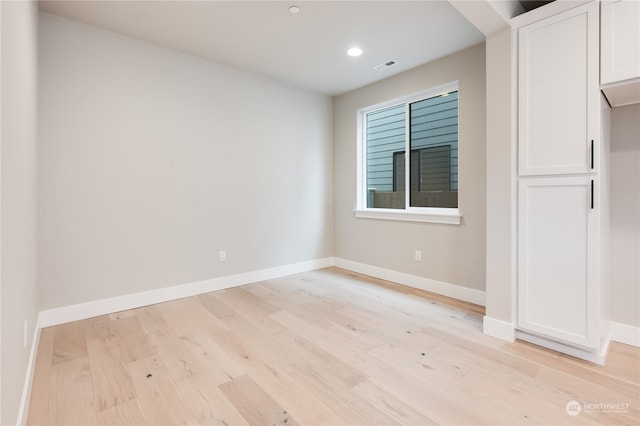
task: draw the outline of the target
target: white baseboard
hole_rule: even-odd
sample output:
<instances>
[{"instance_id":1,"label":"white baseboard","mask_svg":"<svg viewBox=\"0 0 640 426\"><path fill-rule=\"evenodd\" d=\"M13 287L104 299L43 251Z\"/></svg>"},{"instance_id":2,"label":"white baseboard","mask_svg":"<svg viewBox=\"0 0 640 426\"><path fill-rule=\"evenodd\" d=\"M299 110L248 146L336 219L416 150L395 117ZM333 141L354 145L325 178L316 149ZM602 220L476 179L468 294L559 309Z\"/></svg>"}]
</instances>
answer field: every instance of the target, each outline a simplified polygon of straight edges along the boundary
<instances>
[{"instance_id":1,"label":"white baseboard","mask_svg":"<svg viewBox=\"0 0 640 426\"><path fill-rule=\"evenodd\" d=\"M483 306L485 306L485 293L486 292L439 281L382 268L366 264L356 262L340 258L334 258L334 266L373 277L415 288L450 297Z\"/></svg>"},{"instance_id":2,"label":"white baseboard","mask_svg":"<svg viewBox=\"0 0 640 426\"><path fill-rule=\"evenodd\" d=\"M39 327L47 327L149 305L247 284L327 267L334 266L404 285L484 306L485 302L485 292L439 281L338 258L326 258L316 260L255 271L168 287L72 305L41 311L39 317Z\"/></svg>"},{"instance_id":3,"label":"white baseboard","mask_svg":"<svg viewBox=\"0 0 640 426\"><path fill-rule=\"evenodd\" d=\"M610 342L610 336L604 336L601 341L599 350L592 351L579 348L532 334L521 331L516 331L516 337L521 340L559 352L578 358L586 360L604 366Z\"/></svg>"},{"instance_id":4,"label":"white baseboard","mask_svg":"<svg viewBox=\"0 0 640 426\"><path fill-rule=\"evenodd\" d=\"M333 258L325 258L316 260L249 272L179 285L143 292L130 294L42 311L39 318L40 327L46 327L141 307L218 290L239 286L261 281L332 266Z\"/></svg>"},{"instance_id":5,"label":"white baseboard","mask_svg":"<svg viewBox=\"0 0 640 426\"><path fill-rule=\"evenodd\" d=\"M514 342L516 337L516 333L515 326L513 323L500 320L486 316L484 316L483 321L483 333L490 336L495 337L508 342Z\"/></svg>"},{"instance_id":6,"label":"white baseboard","mask_svg":"<svg viewBox=\"0 0 640 426\"><path fill-rule=\"evenodd\" d=\"M39 345L40 333L41 328L40 323L40 315L38 317L34 331L31 348L25 376L25 378L16 425L19 426L26 424L27 419L26 416L28 412L31 390L31 385L33 378L37 353L37 349Z\"/></svg>"},{"instance_id":7,"label":"white baseboard","mask_svg":"<svg viewBox=\"0 0 640 426\"><path fill-rule=\"evenodd\" d=\"M610 329L613 341L619 342L637 347L640 347L640 328L620 323L614 322L610 322Z\"/></svg>"}]
</instances>

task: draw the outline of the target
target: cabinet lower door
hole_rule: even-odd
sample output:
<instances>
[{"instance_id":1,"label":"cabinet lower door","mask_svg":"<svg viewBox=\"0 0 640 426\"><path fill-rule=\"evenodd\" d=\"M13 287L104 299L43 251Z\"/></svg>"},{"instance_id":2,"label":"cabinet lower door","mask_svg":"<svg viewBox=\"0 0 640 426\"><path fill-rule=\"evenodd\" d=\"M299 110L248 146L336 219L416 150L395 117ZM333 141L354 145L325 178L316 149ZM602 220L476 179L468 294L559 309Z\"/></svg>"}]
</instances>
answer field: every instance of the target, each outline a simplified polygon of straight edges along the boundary
<instances>
[{"instance_id":1,"label":"cabinet lower door","mask_svg":"<svg viewBox=\"0 0 640 426\"><path fill-rule=\"evenodd\" d=\"M518 269L518 328L554 340L592 349L598 348L599 288L598 222L599 210L593 203L598 184L592 177L551 177L547 178L521 178L519 182Z\"/></svg>"}]
</instances>

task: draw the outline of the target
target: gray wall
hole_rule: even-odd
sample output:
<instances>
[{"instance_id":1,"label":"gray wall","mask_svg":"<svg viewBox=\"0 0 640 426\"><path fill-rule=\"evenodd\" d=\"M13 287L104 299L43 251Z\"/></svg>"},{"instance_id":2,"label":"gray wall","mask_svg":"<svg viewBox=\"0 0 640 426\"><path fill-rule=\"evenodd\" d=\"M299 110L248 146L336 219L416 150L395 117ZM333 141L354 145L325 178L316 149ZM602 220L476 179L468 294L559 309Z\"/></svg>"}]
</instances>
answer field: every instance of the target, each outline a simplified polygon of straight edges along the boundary
<instances>
[{"instance_id":1,"label":"gray wall","mask_svg":"<svg viewBox=\"0 0 640 426\"><path fill-rule=\"evenodd\" d=\"M42 12L40 21L39 220L39 264L42 308L46 309L332 256L332 133L331 99L287 86L268 79ZM218 262L218 250L226 249L228 262Z\"/></svg>"},{"instance_id":2,"label":"gray wall","mask_svg":"<svg viewBox=\"0 0 640 426\"><path fill-rule=\"evenodd\" d=\"M486 91L492 95L487 97L486 116L487 135L486 142L486 186L487 190L486 207L487 211L486 234L486 315L493 319L515 324L515 272L514 268L515 248L512 243L513 238L512 207L515 202L513 178L515 171L515 154L512 149L511 72L511 28L488 36L486 40Z\"/></svg>"},{"instance_id":3,"label":"gray wall","mask_svg":"<svg viewBox=\"0 0 640 426\"><path fill-rule=\"evenodd\" d=\"M1 327L0 358L1 362L0 375L0 423L4 425L16 423L21 394L38 310L36 290L36 205L37 159L36 155L37 75L37 4L33 2L14 2L0 1L1 25L1 100L0 177L1 215L0 230L0 321ZM23 323L28 320L27 347L23 344Z\"/></svg>"},{"instance_id":4,"label":"gray wall","mask_svg":"<svg viewBox=\"0 0 640 426\"><path fill-rule=\"evenodd\" d=\"M379 82L334 98L334 227L334 253L336 257L484 291L485 275L485 145L485 45L481 44ZM455 80L459 80L459 207L463 217L462 224L458 226L450 225L365 219L356 219L353 212L356 206L356 182L357 110L371 105L443 84ZM423 250L423 262L415 262L414 249Z\"/></svg>"},{"instance_id":5,"label":"gray wall","mask_svg":"<svg viewBox=\"0 0 640 426\"><path fill-rule=\"evenodd\" d=\"M618 322L640 328L640 162L640 104L611 109L611 204L610 208L611 220L611 256L610 260L611 272L609 319Z\"/></svg>"}]
</instances>

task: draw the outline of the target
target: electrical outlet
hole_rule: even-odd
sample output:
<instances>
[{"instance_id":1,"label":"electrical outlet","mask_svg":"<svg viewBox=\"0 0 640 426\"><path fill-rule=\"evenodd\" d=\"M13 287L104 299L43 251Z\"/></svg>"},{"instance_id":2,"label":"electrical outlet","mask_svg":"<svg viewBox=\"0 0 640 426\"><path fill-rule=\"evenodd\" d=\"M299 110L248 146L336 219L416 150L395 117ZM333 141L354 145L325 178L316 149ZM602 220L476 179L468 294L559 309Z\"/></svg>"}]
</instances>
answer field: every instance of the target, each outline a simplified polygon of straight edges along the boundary
<instances>
[{"instance_id":1,"label":"electrical outlet","mask_svg":"<svg viewBox=\"0 0 640 426\"><path fill-rule=\"evenodd\" d=\"M219 261L221 262L225 262L226 260L226 250L220 250L219 253Z\"/></svg>"},{"instance_id":2,"label":"electrical outlet","mask_svg":"<svg viewBox=\"0 0 640 426\"><path fill-rule=\"evenodd\" d=\"M25 320L23 326L23 343L25 349L27 347L28 335L28 324L27 320Z\"/></svg>"},{"instance_id":3,"label":"electrical outlet","mask_svg":"<svg viewBox=\"0 0 640 426\"><path fill-rule=\"evenodd\" d=\"M414 254L415 261L422 261L422 251L420 250L415 250L415 256Z\"/></svg>"}]
</instances>

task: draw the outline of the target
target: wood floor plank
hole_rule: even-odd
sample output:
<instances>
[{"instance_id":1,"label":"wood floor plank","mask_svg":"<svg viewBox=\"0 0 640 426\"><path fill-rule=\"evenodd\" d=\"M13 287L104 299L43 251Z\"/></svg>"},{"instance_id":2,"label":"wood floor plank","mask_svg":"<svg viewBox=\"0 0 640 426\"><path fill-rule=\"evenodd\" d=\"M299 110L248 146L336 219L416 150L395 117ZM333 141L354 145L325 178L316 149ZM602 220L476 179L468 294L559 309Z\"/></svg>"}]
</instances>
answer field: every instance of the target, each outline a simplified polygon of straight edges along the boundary
<instances>
[{"instance_id":1,"label":"wood floor plank","mask_svg":"<svg viewBox=\"0 0 640 426\"><path fill-rule=\"evenodd\" d=\"M434 425L438 423L418 412L401 400L384 389L367 380L359 384L353 388L353 392L385 414L392 418L400 424L407 425Z\"/></svg>"},{"instance_id":2,"label":"wood floor plank","mask_svg":"<svg viewBox=\"0 0 640 426\"><path fill-rule=\"evenodd\" d=\"M272 319L269 315L280 310L265 301L262 301L257 297L241 288L234 288L213 294L209 301L211 304L211 299L215 299L215 304L218 309L222 308L227 314L220 319L227 324L233 319L239 316L248 321L265 333L276 333L284 329L282 325ZM255 309L250 307L251 303L255 305Z\"/></svg>"},{"instance_id":3,"label":"wood floor plank","mask_svg":"<svg viewBox=\"0 0 640 426\"><path fill-rule=\"evenodd\" d=\"M231 308L217 300L215 304L217 312L224 312L221 318L229 327L229 336L224 337L226 353L235 358L237 364L250 375L252 379L268 392L271 397L281 404L288 404L291 408L290 413L303 424L318 424L333 416L332 412L316 398L293 380L286 373L290 367L294 367L300 358L289 344L294 338L294 334L287 334L288 342L282 340L284 333L278 333L278 339L267 336L274 331L273 326L266 326L256 319L262 318L268 312L281 312L273 309L259 313L257 317L253 317L241 314L241 306ZM236 336L242 336L243 344L233 345L237 341ZM260 354L269 354L269 356L260 356Z\"/></svg>"},{"instance_id":4,"label":"wood floor plank","mask_svg":"<svg viewBox=\"0 0 640 426\"><path fill-rule=\"evenodd\" d=\"M123 346L118 337L114 336L102 339L92 339L87 341L88 355L96 405L98 410L103 411L118 405L125 404L129 401L136 398L136 393L127 368L127 364L126 356L123 352Z\"/></svg>"},{"instance_id":5,"label":"wood floor plank","mask_svg":"<svg viewBox=\"0 0 640 426\"><path fill-rule=\"evenodd\" d=\"M189 350L200 364L207 367L208 376L217 386L242 375L246 373L232 357L225 351L220 346L211 335L200 333L194 333L187 336L180 336L184 344Z\"/></svg>"},{"instance_id":6,"label":"wood floor plank","mask_svg":"<svg viewBox=\"0 0 640 426\"><path fill-rule=\"evenodd\" d=\"M127 311L122 311L110 314L108 316L110 320L118 320L133 317L136 313L132 310L125 310Z\"/></svg>"},{"instance_id":7,"label":"wood floor plank","mask_svg":"<svg viewBox=\"0 0 640 426\"><path fill-rule=\"evenodd\" d=\"M162 316L154 306L149 306L140 308L133 311L140 325L147 334L157 332L168 329L169 327Z\"/></svg>"},{"instance_id":8,"label":"wood floor plank","mask_svg":"<svg viewBox=\"0 0 640 426\"><path fill-rule=\"evenodd\" d=\"M404 365L406 359L394 357L389 358L375 356L375 351L384 346L379 346L368 353L348 348L348 343L338 343L332 347L328 345L323 347L344 361L360 369L374 385L382 389L394 390L392 394L426 418L441 424L482 424L481 417L477 416L473 412L467 413L465 409L465 401L469 400L472 395L471 391L465 387L456 386L460 379L460 371L452 367L447 372L452 383L452 388L442 387L436 382L427 378L417 377L414 372L408 374ZM423 374L427 374L426 368Z\"/></svg>"},{"instance_id":9,"label":"wood floor plank","mask_svg":"<svg viewBox=\"0 0 640 426\"><path fill-rule=\"evenodd\" d=\"M329 379L332 384L338 387L350 388L366 380L366 376L358 369L354 368L337 357L332 352L301 338L284 333L278 336L278 341L287 348L287 352L294 354L296 358L305 361L300 363L294 368L298 371L301 370L312 371Z\"/></svg>"},{"instance_id":10,"label":"wood floor plank","mask_svg":"<svg viewBox=\"0 0 640 426\"><path fill-rule=\"evenodd\" d=\"M136 425L145 425L146 423L138 405L137 399L132 399L99 411L98 410L97 417L98 425L115 425L127 426Z\"/></svg>"},{"instance_id":11,"label":"wood floor plank","mask_svg":"<svg viewBox=\"0 0 640 426\"><path fill-rule=\"evenodd\" d=\"M280 310L280 309L267 301L255 295L243 288L239 287L220 291L215 293L214 297L228 306L230 305L234 307L234 310L242 312L246 312L259 317L265 317Z\"/></svg>"},{"instance_id":12,"label":"wood floor plank","mask_svg":"<svg viewBox=\"0 0 640 426\"><path fill-rule=\"evenodd\" d=\"M640 360L637 356L637 348L629 345L617 343L611 346L608 354L606 367L594 365L589 366L599 372L621 380L626 381L636 386L640 386Z\"/></svg>"},{"instance_id":13,"label":"wood floor plank","mask_svg":"<svg viewBox=\"0 0 640 426\"><path fill-rule=\"evenodd\" d=\"M97 408L94 402L92 381L88 357L82 357L55 364L52 368L51 381L49 397L49 416L47 425L97 425Z\"/></svg>"},{"instance_id":14,"label":"wood floor plank","mask_svg":"<svg viewBox=\"0 0 640 426\"><path fill-rule=\"evenodd\" d=\"M241 362L242 367L253 380L262 388L280 405L288 408L289 413L302 424L321 424L333 417L335 413L304 387L295 381L286 371L267 359L253 356L249 356ZM292 360L291 365L297 365L291 355L292 350L288 344L279 339L277 343L277 349L272 350L284 360ZM289 340L294 336L287 336Z\"/></svg>"},{"instance_id":15,"label":"wood floor plank","mask_svg":"<svg viewBox=\"0 0 640 426\"><path fill-rule=\"evenodd\" d=\"M258 295L278 307L293 314L299 315L307 318L314 323L325 324L332 314L344 306L342 303L333 303L327 304L319 302L318 298L304 289L295 287L295 283L285 278L280 279L265 281L249 286L246 290Z\"/></svg>"},{"instance_id":16,"label":"wood floor plank","mask_svg":"<svg viewBox=\"0 0 640 426\"><path fill-rule=\"evenodd\" d=\"M482 334L483 308L332 267L99 317L41 330L28 416L28 425L106 424L191 425L279 424L340 425L406 424L523 425L640 425L640 349L612 342L606 365L600 366L520 341L509 343ZM578 416L568 416L565 405L575 399L583 410Z\"/></svg>"},{"instance_id":17,"label":"wood floor plank","mask_svg":"<svg viewBox=\"0 0 640 426\"><path fill-rule=\"evenodd\" d=\"M40 334L32 384L31 397L27 419L28 424L40 425L48 424L50 383L52 372L53 362L54 328L49 327L41 330Z\"/></svg>"},{"instance_id":18,"label":"wood floor plank","mask_svg":"<svg viewBox=\"0 0 640 426\"><path fill-rule=\"evenodd\" d=\"M344 424L357 425L396 425L400 423L376 408L367 401L353 393L352 388L336 385L332 380L315 370L300 369L291 373L291 377L306 388L317 398L334 411L338 416L344 420Z\"/></svg>"},{"instance_id":19,"label":"wood floor plank","mask_svg":"<svg viewBox=\"0 0 640 426\"><path fill-rule=\"evenodd\" d=\"M198 362L194 355L189 350L185 345L183 340L176 335L174 331L170 329L154 332L149 335L151 341L159 357L161 357L167 369L172 380L176 382L182 379L188 379L192 376L205 370L204 366Z\"/></svg>"},{"instance_id":20,"label":"wood floor plank","mask_svg":"<svg viewBox=\"0 0 640 426\"><path fill-rule=\"evenodd\" d=\"M220 386L221 390L238 410L238 411L247 422L252 425L297 425L298 423L284 408L280 406L254 381L246 374Z\"/></svg>"},{"instance_id":21,"label":"wood floor plank","mask_svg":"<svg viewBox=\"0 0 640 426\"><path fill-rule=\"evenodd\" d=\"M87 335L86 323L82 321L75 321L69 323L63 324L54 328L53 364L57 364L76 359L87 357L86 341Z\"/></svg>"},{"instance_id":22,"label":"wood floor plank","mask_svg":"<svg viewBox=\"0 0 640 426\"><path fill-rule=\"evenodd\" d=\"M134 315L127 315L125 316L119 316L112 319L110 324L118 338L123 342L126 349L124 355L127 362L135 361L149 357L154 356L156 352L147 335L140 325L137 319Z\"/></svg>"},{"instance_id":23,"label":"wood floor plank","mask_svg":"<svg viewBox=\"0 0 640 426\"><path fill-rule=\"evenodd\" d=\"M97 339L105 339L114 336L114 331L110 328L111 320L108 315L99 316L91 318L84 320L86 327L86 340Z\"/></svg>"},{"instance_id":24,"label":"wood floor plank","mask_svg":"<svg viewBox=\"0 0 640 426\"><path fill-rule=\"evenodd\" d=\"M323 339L325 339L332 333L325 327L321 327L308 321L300 316L281 310L269 316L287 329L294 332L299 336L311 342L316 342Z\"/></svg>"},{"instance_id":25,"label":"wood floor plank","mask_svg":"<svg viewBox=\"0 0 640 426\"><path fill-rule=\"evenodd\" d=\"M194 421L194 415L180 398L171 379L166 367L158 357L150 357L131 362L127 365L135 387L141 412L148 425L179 425Z\"/></svg>"},{"instance_id":26,"label":"wood floor plank","mask_svg":"<svg viewBox=\"0 0 640 426\"><path fill-rule=\"evenodd\" d=\"M215 317L221 319L227 318L235 315L235 311L230 308L225 304L217 297L216 298L216 293L204 293L206 294L199 295L198 299L203 306Z\"/></svg>"},{"instance_id":27,"label":"wood floor plank","mask_svg":"<svg viewBox=\"0 0 640 426\"><path fill-rule=\"evenodd\" d=\"M305 360L284 349L282 343L273 337L277 335L266 332L255 323L241 315L237 314L232 317L228 317L224 319L227 330L218 329L212 332L221 349L241 368L251 364L255 360L259 360L269 367L287 373L301 363L305 363Z\"/></svg>"},{"instance_id":28,"label":"wood floor plank","mask_svg":"<svg viewBox=\"0 0 640 426\"><path fill-rule=\"evenodd\" d=\"M257 368L248 368L251 377L280 405L287 408L289 413L302 424L308 425L323 424L336 414L330 408L303 386L298 383L288 374L268 368Z\"/></svg>"},{"instance_id":29,"label":"wood floor plank","mask_svg":"<svg viewBox=\"0 0 640 426\"><path fill-rule=\"evenodd\" d=\"M167 325L174 330L176 334L182 336L191 334L195 331L200 332L207 332L211 329L226 329L226 325L205 308L196 297L180 299L171 302L154 306L155 310L161 315Z\"/></svg>"},{"instance_id":30,"label":"wood floor plank","mask_svg":"<svg viewBox=\"0 0 640 426\"><path fill-rule=\"evenodd\" d=\"M209 371L203 371L193 375L187 380L181 380L175 385L178 393L185 404L194 415L195 421L202 425L230 426L233 425L250 425L220 389L217 378L211 375Z\"/></svg>"},{"instance_id":31,"label":"wood floor plank","mask_svg":"<svg viewBox=\"0 0 640 426\"><path fill-rule=\"evenodd\" d=\"M636 392L640 387L635 385L629 377L623 378L616 377L609 373L614 362L608 361L608 366L603 368L592 363L555 352L524 342L517 341L513 344L506 346L502 346L503 350L509 355L535 362L551 371L561 375L569 375L576 378L579 378L585 382L602 384L609 389L623 390L627 393ZM613 342L612 347L620 346L621 344ZM640 352L640 349L635 349Z\"/></svg>"}]
</instances>

